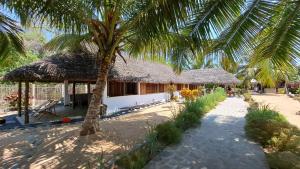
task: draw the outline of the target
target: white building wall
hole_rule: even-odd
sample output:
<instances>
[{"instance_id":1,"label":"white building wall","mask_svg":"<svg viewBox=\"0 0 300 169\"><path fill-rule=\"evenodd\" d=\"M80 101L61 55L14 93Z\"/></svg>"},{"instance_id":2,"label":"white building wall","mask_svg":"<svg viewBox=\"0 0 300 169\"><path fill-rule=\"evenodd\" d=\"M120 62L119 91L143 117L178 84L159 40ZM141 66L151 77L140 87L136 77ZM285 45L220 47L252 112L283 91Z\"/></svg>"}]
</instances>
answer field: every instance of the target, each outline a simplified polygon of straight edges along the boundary
<instances>
[{"instance_id":1,"label":"white building wall","mask_svg":"<svg viewBox=\"0 0 300 169\"><path fill-rule=\"evenodd\" d=\"M112 113L120 110L119 108L138 105L145 104L146 104L158 101L167 101L169 98L169 94L167 93L157 93L153 94L137 95L120 96L116 97L104 97L103 101L107 106L107 113L108 115Z\"/></svg>"}]
</instances>

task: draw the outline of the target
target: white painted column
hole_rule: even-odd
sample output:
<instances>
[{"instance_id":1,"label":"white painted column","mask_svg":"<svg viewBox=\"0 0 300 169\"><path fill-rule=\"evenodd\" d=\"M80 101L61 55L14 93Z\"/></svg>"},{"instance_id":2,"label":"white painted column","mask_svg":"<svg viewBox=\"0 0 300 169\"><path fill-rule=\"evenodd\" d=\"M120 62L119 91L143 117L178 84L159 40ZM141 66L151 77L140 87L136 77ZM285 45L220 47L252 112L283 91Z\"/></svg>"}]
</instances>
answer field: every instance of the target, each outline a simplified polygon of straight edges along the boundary
<instances>
[{"instance_id":1,"label":"white painted column","mask_svg":"<svg viewBox=\"0 0 300 169\"><path fill-rule=\"evenodd\" d=\"M85 84L85 93L88 93L88 84Z\"/></svg>"},{"instance_id":2,"label":"white painted column","mask_svg":"<svg viewBox=\"0 0 300 169\"><path fill-rule=\"evenodd\" d=\"M142 83L138 82L137 85L137 94L140 95L141 95L140 84Z\"/></svg>"},{"instance_id":3,"label":"white painted column","mask_svg":"<svg viewBox=\"0 0 300 169\"><path fill-rule=\"evenodd\" d=\"M69 83L68 85L68 80L64 80L64 85L63 90L64 94L63 92L64 98L64 105L67 106L70 104L70 97L68 91L68 87Z\"/></svg>"},{"instance_id":4,"label":"white painted column","mask_svg":"<svg viewBox=\"0 0 300 169\"><path fill-rule=\"evenodd\" d=\"M36 86L33 82L32 84L32 106L34 107L36 104Z\"/></svg>"}]
</instances>

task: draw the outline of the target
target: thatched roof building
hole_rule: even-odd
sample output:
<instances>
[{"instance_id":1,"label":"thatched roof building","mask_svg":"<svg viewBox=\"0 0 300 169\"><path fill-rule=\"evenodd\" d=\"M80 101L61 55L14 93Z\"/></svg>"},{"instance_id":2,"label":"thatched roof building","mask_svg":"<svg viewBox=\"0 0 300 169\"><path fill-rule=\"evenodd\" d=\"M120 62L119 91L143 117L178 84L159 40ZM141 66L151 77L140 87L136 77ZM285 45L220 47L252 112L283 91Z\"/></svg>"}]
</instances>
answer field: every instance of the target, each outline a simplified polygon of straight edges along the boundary
<instances>
[{"instance_id":1,"label":"thatched roof building","mask_svg":"<svg viewBox=\"0 0 300 169\"><path fill-rule=\"evenodd\" d=\"M185 71L182 72L181 75L182 76L188 79L191 84L210 84L208 83L217 84L238 84L240 81L232 74L226 71L221 68L209 68L205 69L197 69Z\"/></svg>"},{"instance_id":2,"label":"thatched roof building","mask_svg":"<svg viewBox=\"0 0 300 169\"><path fill-rule=\"evenodd\" d=\"M122 59L118 58L115 64L111 69L109 73L109 79L112 80L136 82L155 83L179 83L190 84L188 83L197 84L205 84L209 83L224 84L235 84L240 82L233 75L221 69L202 69L185 71L180 75L175 74L172 69L172 68L164 64L155 63L131 58L126 58L127 64ZM95 64L95 57L84 53L79 53L75 54L59 54L49 57L37 62L16 69L6 74L3 79L8 81L48 82L62 82L67 79L70 82L95 82L98 68Z\"/></svg>"}]
</instances>

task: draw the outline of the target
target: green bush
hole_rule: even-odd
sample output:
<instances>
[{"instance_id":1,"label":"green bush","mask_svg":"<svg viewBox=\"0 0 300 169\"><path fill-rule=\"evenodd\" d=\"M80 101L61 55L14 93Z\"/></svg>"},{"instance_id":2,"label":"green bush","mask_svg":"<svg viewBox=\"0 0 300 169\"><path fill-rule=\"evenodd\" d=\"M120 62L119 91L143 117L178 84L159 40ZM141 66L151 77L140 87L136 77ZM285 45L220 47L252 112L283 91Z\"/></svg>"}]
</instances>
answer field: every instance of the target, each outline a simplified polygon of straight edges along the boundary
<instances>
[{"instance_id":1,"label":"green bush","mask_svg":"<svg viewBox=\"0 0 300 169\"><path fill-rule=\"evenodd\" d=\"M204 114L204 109L203 109L204 107L203 102L201 102L197 100L195 101L189 102L185 102L185 110L183 111L188 112L192 112L198 116L199 118L203 116Z\"/></svg>"},{"instance_id":2,"label":"green bush","mask_svg":"<svg viewBox=\"0 0 300 169\"><path fill-rule=\"evenodd\" d=\"M194 127L198 124L200 124L200 120L199 122L200 116L193 112L183 112L179 114L175 119L175 126L180 129L185 130L187 130L189 128Z\"/></svg>"},{"instance_id":3,"label":"green bush","mask_svg":"<svg viewBox=\"0 0 300 169\"><path fill-rule=\"evenodd\" d=\"M273 120L279 122L287 122L286 118L282 115L275 111L270 109L268 106L262 106L262 107L255 109L254 109L247 114L246 116L246 120L250 123L257 121L264 121Z\"/></svg>"},{"instance_id":4,"label":"green bush","mask_svg":"<svg viewBox=\"0 0 300 169\"><path fill-rule=\"evenodd\" d=\"M158 125L155 130L157 131L157 137L158 141L166 145L179 143L181 139L182 135L181 130L176 127L174 123L174 122L169 121Z\"/></svg>"},{"instance_id":5,"label":"green bush","mask_svg":"<svg viewBox=\"0 0 300 169\"><path fill-rule=\"evenodd\" d=\"M209 111L215 107L219 102L225 100L226 96L225 90L222 88L219 87L215 89L214 93L209 94L199 98L195 101L195 105L198 106L199 111L200 109L201 114L203 114Z\"/></svg>"},{"instance_id":6,"label":"green bush","mask_svg":"<svg viewBox=\"0 0 300 169\"><path fill-rule=\"evenodd\" d=\"M245 128L247 135L251 138L260 143L264 147L270 148L274 151L282 151L289 150L296 151L298 146L300 145L300 138L299 130L295 127L289 124L285 117L277 112L268 108L266 105L265 107L257 109L253 109L249 111L249 112L246 116L246 120L247 122Z\"/></svg>"},{"instance_id":7,"label":"green bush","mask_svg":"<svg viewBox=\"0 0 300 169\"><path fill-rule=\"evenodd\" d=\"M124 155L116 161L116 165L122 168L129 169L139 169L144 167L148 161L152 159L159 151L162 147L157 140L157 133L151 130L147 136L146 139L146 143L140 147Z\"/></svg>"},{"instance_id":8,"label":"green bush","mask_svg":"<svg viewBox=\"0 0 300 169\"><path fill-rule=\"evenodd\" d=\"M285 88L278 88L278 93L281 94L285 94L286 93Z\"/></svg>"},{"instance_id":9,"label":"green bush","mask_svg":"<svg viewBox=\"0 0 300 169\"><path fill-rule=\"evenodd\" d=\"M135 151L124 156L118 160L117 159L116 164L120 167L128 169L139 169L144 167L145 165L149 160L149 149L143 147L139 149L138 149Z\"/></svg>"},{"instance_id":10,"label":"green bush","mask_svg":"<svg viewBox=\"0 0 300 169\"><path fill-rule=\"evenodd\" d=\"M252 97L250 93L244 93L243 96L244 96L244 100L248 102L248 101L252 101Z\"/></svg>"},{"instance_id":11,"label":"green bush","mask_svg":"<svg viewBox=\"0 0 300 169\"><path fill-rule=\"evenodd\" d=\"M271 169L300 169L300 156L288 151L283 151L285 152L279 152L267 154L267 158L269 165Z\"/></svg>"},{"instance_id":12,"label":"green bush","mask_svg":"<svg viewBox=\"0 0 300 169\"><path fill-rule=\"evenodd\" d=\"M196 125L200 123L199 120L205 113L209 111L216 106L219 102L224 100L226 98L226 94L223 88L222 88L217 87L213 93L200 97L194 101L189 101L185 103L185 110L180 113L175 119L175 123L176 127L181 128L179 129L185 130Z\"/></svg>"}]
</instances>

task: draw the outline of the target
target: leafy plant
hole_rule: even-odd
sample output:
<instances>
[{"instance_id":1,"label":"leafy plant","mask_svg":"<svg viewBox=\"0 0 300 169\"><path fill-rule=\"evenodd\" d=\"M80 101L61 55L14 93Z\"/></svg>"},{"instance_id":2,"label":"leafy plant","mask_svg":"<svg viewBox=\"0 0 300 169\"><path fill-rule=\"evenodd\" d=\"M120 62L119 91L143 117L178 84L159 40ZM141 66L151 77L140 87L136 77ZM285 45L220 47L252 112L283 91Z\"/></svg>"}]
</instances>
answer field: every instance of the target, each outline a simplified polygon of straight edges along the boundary
<instances>
[{"instance_id":1,"label":"leafy plant","mask_svg":"<svg viewBox=\"0 0 300 169\"><path fill-rule=\"evenodd\" d=\"M16 92L14 92L10 94L5 96L4 99L9 105L10 108L15 109L17 108L18 100L18 93ZM31 101L32 97L30 95L29 97L29 105L31 105ZM23 99L21 104L24 106L25 102Z\"/></svg>"},{"instance_id":2,"label":"leafy plant","mask_svg":"<svg viewBox=\"0 0 300 169\"><path fill-rule=\"evenodd\" d=\"M200 124L200 120L199 122L200 117L196 114L198 113L192 112L188 112L186 111L181 113L176 117L175 122L175 126L178 128L182 129L183 131L188 129L189 128L194 127L198 124Z\"/></svg>"},{"instance_id":3,"label":"leafy plant","mask_svg":"<svg viewBox=\"0 0 300 169\"><path fill-rule=\"evenodd\" d=\"M180 92L181 96L185 98L186 101L194 101L200 94L198 89L191 90L187 88L183 88Z\"/></svg>"},{"instance_id":4,"label":"leafy plant","mask_svg":"<svg viewBox=\"0 0 300 169\"><path fill-rule=\"evenodd\" d=\"M157 132L151 129L148 135L147 135L145 144L122 156L116 161L116 165L123 168L130 169L139 169L144 167L146 163L154 157L159 151L162 147L162 145L158 142L157 137Z\"/></svg>"},{"instance_id":5,"label":"leafy plant","mask_svg":"<svg viewBox=\"0 0 300 169\"><path fill-rule=\"evenodd\" d=\"M285 94L285 88L278 88L278 93L281 94Z\"/></svg>"},{"instance_id":6,"label":"leafy plant","mask_svg":"<svg viewBox=\"0 0 300 169\"><path fill-rule=\"evenodd\" d=\"M182 135L181 130L177 128L173 121L169 121L162 124L159 124L156 128L157 135L158 141L166 145L179 143L181 139Z\"/></svg>"},{"instance_id":7,"label":"leafy plant","mask_svg":"<svg viewBox=\"0 0 300 169\"><path fill-rule=\"evenodd\" d=\"M285 117L277 112L271 109L267 106L264 106L257 109L253 109L249 111L249 112L246 116L246 124L245 129L248 136L258 142L264 147L270 148L273 151L295 150L297 146L300 146L299 137L300 137L299 130L295 127L289 124ZM295 142L299 142L298 144Z\"/></svg>"},{"instance_id":8,"label":"leafy plant","mask_svg":"<svg viewBox=\"0 0 300 169\"><path fill-rule=\"evenodd\" d=\"M176 90L176 86L174 85L169 85L167 88L167 90L170 95L170 100L175 100L176 102L176 99L174 95L174 93Z\"/></svg>"},{"instance_id":9,"label":"leafy plant","mask_svg":"<svg viewBox=\"0 0 300 169\"><path fill-rule=\"evenodd\" d=\"M115 162L120 167L128 169L134 169L143 168L145 164L157 154L165 145L174 144L180 142L182 135L182 131L195 126L200 123L199 119L203 116L204 112L204 107L207 111L212 108L212 105L216 105L219 101L225 100L226 96L224 89L220 88L217 88L214 93L209 94L197 99L198 100L185 102L185 108L178 113L174 117L174 121L170 121L160 124L154 128L151 128L146 138L146 142L140 147L124 155ZM209 106L204 105L206 102L214 102Z\"/></svg>"},{"instance_id":10,"label":"leafy plant","mask_svg":"<svg viewBox=\"0 0 300 169\"><path fill-rule=\"evenodd\" d=\"M244 100L248 102L248 101L252 101L253 100L251 94L247 92L248 93L244 93L243 96L244 96Z\"/></svg>"},{"instance_id":11,"label":"leafy plant","mask_svg":"<svg viewBox=\"0 0 300 169\"><path fill-rule=\"evenodd\" d=\"M271 169L299 169L300 167L300 156L296 154L289 151L285 151L283 152L279 152L271 153L266 155L269 165Z\"/></svg>"}]
</instances>

